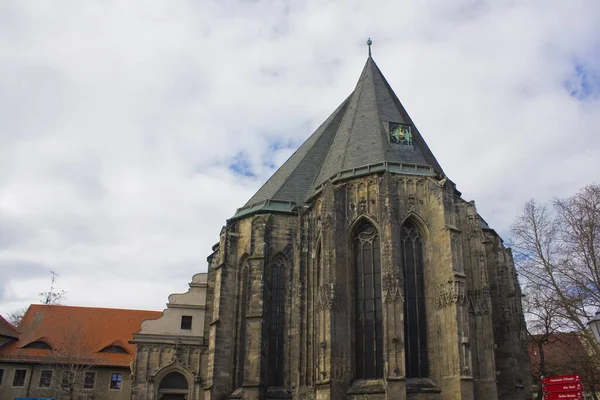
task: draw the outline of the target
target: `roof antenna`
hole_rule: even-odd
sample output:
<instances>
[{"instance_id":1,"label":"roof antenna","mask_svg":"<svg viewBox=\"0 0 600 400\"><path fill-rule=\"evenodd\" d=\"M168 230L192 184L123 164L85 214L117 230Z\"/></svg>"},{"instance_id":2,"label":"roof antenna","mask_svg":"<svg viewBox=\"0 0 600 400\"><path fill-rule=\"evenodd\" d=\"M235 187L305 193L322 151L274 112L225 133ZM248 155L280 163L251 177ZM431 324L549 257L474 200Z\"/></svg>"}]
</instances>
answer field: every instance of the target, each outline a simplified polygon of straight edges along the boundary
<instances>
[{"instance_id":1,"label":"roof antenna","mask_svg":"<svg viewBox=\"0 0 600 400\"><path fill-rule=\"evenodd\" d=\"M46 305L50 304L52 299L54 287L56 276L58 276L58 274L53 271L49 271L52 275L51 287L50 290L47 295L45 302Z\"/></svg>"},{"instance_id":2,"label":"roof antenna","mask_svg":"<svg viewBox=\"0 0 600 400\"><path fill-rule=\"evenodd\" d=\"M366 42L368 46L368 54L370 58L371 56L371 49L372 41L369 37L367 41L368 42Z\"/></svg>"}]
</instances>

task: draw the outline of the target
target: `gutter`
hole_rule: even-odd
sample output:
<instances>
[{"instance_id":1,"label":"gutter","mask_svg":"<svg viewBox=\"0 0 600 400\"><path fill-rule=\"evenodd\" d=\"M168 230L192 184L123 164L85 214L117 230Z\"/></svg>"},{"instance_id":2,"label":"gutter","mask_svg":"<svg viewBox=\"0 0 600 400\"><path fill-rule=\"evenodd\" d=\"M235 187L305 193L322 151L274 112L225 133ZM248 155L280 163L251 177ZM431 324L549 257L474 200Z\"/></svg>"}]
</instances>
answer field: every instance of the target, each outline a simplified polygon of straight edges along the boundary
<instances>
[{"instance_id":1,"label":"gutter","mask_svg":"<svg viewBox=\"0 0 600 400\"><path fill-rule=\"evenodd\" d=\"M29 381L28 383L26 393L26 397L29 397L30 389L33 378L33 374L35 366L33 363L31 366L31 368Z\"/></svg>"}]
</instances>

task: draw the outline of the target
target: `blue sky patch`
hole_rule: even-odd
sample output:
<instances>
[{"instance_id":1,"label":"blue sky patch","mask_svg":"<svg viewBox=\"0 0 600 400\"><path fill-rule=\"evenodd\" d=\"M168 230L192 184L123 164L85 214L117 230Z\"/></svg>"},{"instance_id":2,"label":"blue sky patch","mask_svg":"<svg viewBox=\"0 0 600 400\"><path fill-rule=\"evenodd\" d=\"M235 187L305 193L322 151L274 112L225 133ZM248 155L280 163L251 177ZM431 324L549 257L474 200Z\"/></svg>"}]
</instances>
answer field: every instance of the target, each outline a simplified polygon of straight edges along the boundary
<instances>
[{"instance_id":1,"label":"blue sky patch","mask_svg":"<svg viewBox=\"0 0 600 400\"><path fill-rule=\"evenodd\" d=\"M573 74L564 84L570 95L578 100L583 101L592 98L598 98L600 94L600 70L596 69L593 65L582 63L575 63Z\"/></svg>"},{"instance_id":2,"label":"blue sky patch","mask_svg":"<svg viewBox=\"0 0 600 400\"><path fill-rule=\"evenodd\" d=\"M270 151L274 152L280 150L285 149L296 148L300 145L291 140L287 140L285 141L274 141L270 143Z\"/></svg>"},{"instance_id":3,"label":"blue sky patch","mask_svg":"<svg viewBox=\"0 0 600 400\"><path fill-rule=\"evenodd\" d=\"M254 177L257 175L251 170L251 165L246 154L242 152L238 152L234 157L232 161L229 165L229 170L231 170L234 174L243 176L248 177Z\"/></svg>"}]
</instances>

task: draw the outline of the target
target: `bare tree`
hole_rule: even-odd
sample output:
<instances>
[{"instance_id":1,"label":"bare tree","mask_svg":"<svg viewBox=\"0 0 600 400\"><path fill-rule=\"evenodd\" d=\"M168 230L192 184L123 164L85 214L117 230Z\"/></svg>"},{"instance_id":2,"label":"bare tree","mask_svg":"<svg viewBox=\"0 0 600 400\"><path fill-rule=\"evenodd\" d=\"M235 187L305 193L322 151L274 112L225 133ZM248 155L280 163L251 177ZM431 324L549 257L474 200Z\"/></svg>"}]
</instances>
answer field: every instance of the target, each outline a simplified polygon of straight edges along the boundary
<instances>
[{"instance_id":1,"label":"bare tree","mask_svg":"<svg viewBox=\"0 0 600 400\"><path fill-rule=\"evenodd\" d=\"M553 300L553 311L561 325L560 329L581 332L588 347L600 358L600 347L587 328L587 322L593 315L600 305L600 185L590 185L568 199L554 201L551 205L541 204L534 201L527 203L522 214L515 221L511 228L511 236L518 271L526 286L531 286Z\"/></svg>"},{"instance_id":2,"label":"bare tree","mask_svg":"<svg viewBox=\"0 0 600 400\"><path fill-rule=\"evenodd\" d=\"M6 315L6 320L11 324L16 327L19 325L23 317L27 310L28 309L22 308L21 308L14 311L10 312Z\"/></svg>"},{"instance_id":3,"label":"bare tree","mask_svg":"<svg viewBox=\"0 0 600 400\"><path fill-rule=\"evenodd\" d=\"M62 343L52 350L51 354L47 357L44 363L47 368L53 371L49 379L49 385L53 391L57 399L72 400L76 400L85 399L88 395L83 390L86 372L90 371L98 362L98 357L96 351L96 344L90 342L88 333L83 331L78 327L65 327L62 336Z\"/></svg>"},{"instance_id":4,"label":"bare tree","mask_svg":"<svg viewBox=\"0 0 600 400\"><path fill-rule=\"evenodd\" d=\"M66 299L66 293L68 293L64 290L62 290L58 292L48 291L50 292L42 292L37 294L43 298L40 301L41 303L49 305L59 305L63 302L62 301Z\"/></svg>"},{"instance_id":5,"label":"bare tree","mask_svg":"<svg viewBox=\"0 0 600 400\"><path fill-rule=\"evenodd\" d=\"M552 292L543 290L531 283L524 287L522 304L527 324L526 327L532 354L531 370L534 383L538 386L537 399L540 400L544 397L541 388L541 381L549 372L549 363L546 356L546 350L549 346L553 346L557 339L556 334L565 324L557 312L557 303Z\"/></svg>"},{"instance_id":6,"label":"bare tree","mask_svg":"<svg viewBox=\"0 0 600 400\"><path fill-rule=\"evenodd\" d=\"M54 292L52 287L50 292L42 292L37 294L43 298L40 301L41 303L51 305L60 305L62 301L66 299L66 295L67 291L63 290L56 292ZM16 327L19 325L27 310L26 308L22 308L9 312L6 316L7 321Z\"/></svg>"}]
</instances>

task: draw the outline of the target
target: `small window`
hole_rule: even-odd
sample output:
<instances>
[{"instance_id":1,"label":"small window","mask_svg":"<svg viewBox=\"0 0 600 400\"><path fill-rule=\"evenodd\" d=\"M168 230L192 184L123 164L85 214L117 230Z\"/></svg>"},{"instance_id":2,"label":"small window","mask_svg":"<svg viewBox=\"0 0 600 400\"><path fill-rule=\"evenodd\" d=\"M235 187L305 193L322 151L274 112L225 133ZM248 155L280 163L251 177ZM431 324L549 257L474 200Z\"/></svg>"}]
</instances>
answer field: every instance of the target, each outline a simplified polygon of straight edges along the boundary
<instances>
[{"instance_id":1,"label":"small window","mask_svg":"<svg viewBox=\"0 0 600 400\"><path fill-rule=\"evenodd\" d=\"M85 372L84 379L83 388L86 389L93 389L95 384L95 380L96 374L95 372Z\"/></svg>"},{"instance_id":2,"label":"small window","mask_svg":"<svg viewBox=\"0 0 600 400\"><path fill-rule=\"evenodd\" d=\"M2 383L4 373L4 369L0 369L0 386Z\"/></svg>"},{"instance_id":3,"label":"small window","mask_svg":"<svg viewBox=\"0 0 600 400\"><path fill-rule=\"evenodd\" d=\"M181 329L184 330L191 330L192 328L192 316L187 316L185 315L181 317Z\"/></svg>"},{"instance_id":4,"label":"small window","mask_svg":"<svg viewBox=\"0 0 600 400\"><path fill-rule=\"evenodd\" d=\"M24 348L31 349L50 350L52 350L52 347L50 345L43 341L34 341L34 342L27 344L29 345L24 346Z\"/></svg>"},{"instance_id":5,"label":"small window","mask_svg":"<svg viewBox=\"0 0 600 400\"><path fill-rule=\"evenodd\" d=\"M113 353L124 354L128 354L128 353L123 347L116 345L109 345L111 346L107 346L101 350L99 351L102 353Z\"/></svg>"},{"instance_id":6,"label":"small window","mask_svg":"<svg viewBox=\"0 0 600 400\"><path fill-rule=\"evenodd\" d=\"M39 387L42 388L49 388L51 383L53 372L52 370L42 370L41 373L39 383Z\"/></svg>"},{"instance_id":7,"label":"small window","mask_svg":"<svg viewBox=\"0 0 600 400\"><path fill-rule=\"evenodd\" d=\"M122 373L112 373L111 375L110 388L111 389L119 390L121 389L122 379Z\"/></svg>"},{"instance_id":8,"label":"small window","mask_svg":"<svg viewBox=\"0 0 600 400\"><path fill-rule=\"evenodd\" d=\"M23 369L16 369L15 372L12 386L16 387L20 387L24 386L27 372L27 370Z\"/></svg>"},{"instance_id":9,"label":"small window","mask_svg":"<svg viewBox=\"0 0 600 400\"><path fill-rule=\"evenodd\" d=\"M75 379L75 375L74 372L68 371L64 371L62 377L62 388L65 389L69 389L73 388Z\"/></svg>"}]
</instances>

